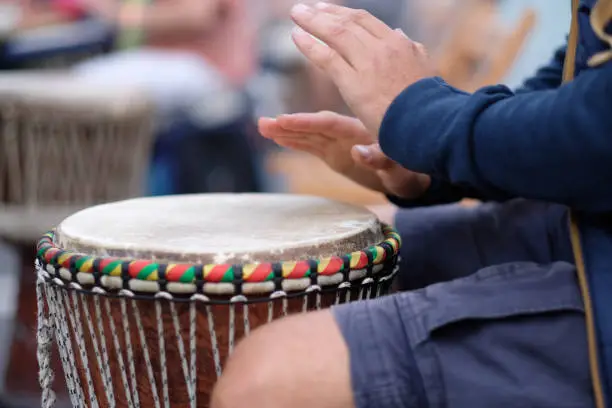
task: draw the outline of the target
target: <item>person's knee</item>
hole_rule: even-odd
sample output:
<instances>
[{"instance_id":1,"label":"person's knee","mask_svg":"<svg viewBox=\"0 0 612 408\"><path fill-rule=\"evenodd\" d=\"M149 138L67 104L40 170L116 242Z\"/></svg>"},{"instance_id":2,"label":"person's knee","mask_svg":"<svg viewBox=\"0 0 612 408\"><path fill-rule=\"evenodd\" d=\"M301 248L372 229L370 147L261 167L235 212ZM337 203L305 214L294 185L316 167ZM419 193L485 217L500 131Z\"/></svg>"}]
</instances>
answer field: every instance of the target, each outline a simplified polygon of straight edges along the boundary
<instances>
[{"instance_id":1,"label":"person's knee","mask_svg":"<svg viewBox=\"0 0 612 408\"><path fill-rule=\"evenodd\" d=\"M331 311L322 311L289 317L267 325L255 331L240 343L226 365L226 369L216 385L211 400L211 408L240 408L247 405L252 408L260 408L292 407L297 408L317 406L353 407L350 383L349 353Z\"/></svg>"}]
</instances>

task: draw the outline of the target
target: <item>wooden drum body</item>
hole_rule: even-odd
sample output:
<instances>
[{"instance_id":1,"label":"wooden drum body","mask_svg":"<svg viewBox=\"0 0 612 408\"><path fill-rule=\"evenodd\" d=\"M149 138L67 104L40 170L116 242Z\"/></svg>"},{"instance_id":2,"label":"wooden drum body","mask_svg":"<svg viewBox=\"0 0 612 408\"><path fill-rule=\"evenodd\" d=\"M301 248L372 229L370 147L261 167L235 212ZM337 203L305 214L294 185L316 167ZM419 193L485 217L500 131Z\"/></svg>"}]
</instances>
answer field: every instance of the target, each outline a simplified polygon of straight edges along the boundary
<instances>
[{"instance_id":1,"label":"wooden drum body","mask_svg":"<svg viewBox=\"0 0 612 408\"><path fill-rule=\"evenodd\" d=\"M57 340L73 407L206 407L214 384L236 342L255 328L285 315L324 308L337 304L380 296L388 292L396 267L400 237L390 228L380 224L373 214L360 208L319 198L284 195L224 195L220 194L138 199L94 207L71 216L39 242L37 259L39 322L39 358L44 407L53 406L49 354L53 340Z\"/></svg>"}]
</instances>

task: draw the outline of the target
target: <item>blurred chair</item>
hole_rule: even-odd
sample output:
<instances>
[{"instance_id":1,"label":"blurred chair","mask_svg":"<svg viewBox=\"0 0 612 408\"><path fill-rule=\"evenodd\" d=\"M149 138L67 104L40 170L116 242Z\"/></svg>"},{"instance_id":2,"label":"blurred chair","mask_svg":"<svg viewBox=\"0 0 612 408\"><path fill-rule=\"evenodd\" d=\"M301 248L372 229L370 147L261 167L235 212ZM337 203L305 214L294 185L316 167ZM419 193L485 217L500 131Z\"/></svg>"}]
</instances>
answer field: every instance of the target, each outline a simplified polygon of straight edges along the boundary
<instances>
[{"instance_id":1,"label":"blurred chair","mask_svg":"<svg viewBox=\"0 0 612 408\"><path fill-rule=\"evenodd\" d=\"M35 328L36 319L35 275L33 265L37 238L74 212L91 205L143 195L152 146L152 106L147 98L137 89L104 87L85 84L65 74L0 74L0 236L18 252L21 260L21 271L16 320L5 389L9 394L38 393Z\"/></svg>"},{"instance_id":2,"label":"blurred chair","mask_svg":"<svg viewBox=\"0 0 612 408\"><path fill-rule=\"evenodd\" d=\"M506 28L501 22L498 5L490 0L465 0L460 9L445 18L438 17L449 27L448 34L437 49L432 50L432 55L435 59L442 77L452 85L469 92L474 91L484 86L500 83L512 67L522 48L526 42L536 23L536 15L534 9L526 9L516 25L510 29Z\"/></svg>"}]
</instances>

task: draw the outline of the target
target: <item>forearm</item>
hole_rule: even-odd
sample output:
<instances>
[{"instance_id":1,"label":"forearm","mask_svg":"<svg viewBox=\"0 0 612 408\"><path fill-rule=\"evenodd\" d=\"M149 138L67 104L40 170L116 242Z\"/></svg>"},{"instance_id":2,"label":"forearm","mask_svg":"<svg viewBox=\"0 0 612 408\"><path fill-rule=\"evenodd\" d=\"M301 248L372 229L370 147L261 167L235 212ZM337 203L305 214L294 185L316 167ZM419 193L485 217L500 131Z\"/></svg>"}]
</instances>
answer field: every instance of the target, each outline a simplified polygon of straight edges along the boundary
<instances>
[{"instance_id":1,"label":"forearm","mask_svg":"<svg viewBox=\"0 0 612 408\"><path fill-rule=\"evenodd\" d=\"M390 200L396 204L403 207L412 207L445 204L457 202L463 199L476 199L482 201L500 201L511 198L498 195L491 197L487 195L487 192L481 192L468 186L458 186L442 180L435 180L430 188L423 196L416 200L403 200L396 197L389 197ZM562 79L563 65L565 57L565 46L556 50L550 62L546 65L538 69L536 73L531 77L526 79L520 87L513 92L518 93L523 93L549 89L556 89L561 85Z\"/></svg>"},{"instance_id":2,"label":"forearm","mask_svg":"<svg viewBox=\"0 0 612 408\"><path fill-rule=\"evenodd\" d=\"M389 157L411 170L427 174L457 186L466 186L491 199L504 199L520 197L556 202L589 211L612 211L612 190L605 187L612 183L612 144L609 140L608 130L612 128L612 101L608 96L612 88L612 67L608 65L600 69L585 72L573 82L558 89L516 94L501 86L485 88L473 94L464 93L449 86L439 79L427 79L410 86L394 102L387 113L380 132L380 143L383 150Z\"/></svg>"}]
</instances>

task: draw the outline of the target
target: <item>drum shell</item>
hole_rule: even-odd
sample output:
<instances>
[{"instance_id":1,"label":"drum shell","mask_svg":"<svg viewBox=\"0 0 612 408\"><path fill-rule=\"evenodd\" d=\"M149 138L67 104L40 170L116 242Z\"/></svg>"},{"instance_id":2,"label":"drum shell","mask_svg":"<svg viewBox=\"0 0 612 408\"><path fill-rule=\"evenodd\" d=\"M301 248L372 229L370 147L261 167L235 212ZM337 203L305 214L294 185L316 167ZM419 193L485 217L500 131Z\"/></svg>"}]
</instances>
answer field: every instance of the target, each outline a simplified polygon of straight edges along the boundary
<instances>
[{"instance_id":1,"label":"drum shell","mask_svg":"<svg viewBox=\"0 0 612 408\"><path fill-rule=\"evenodd\" d=\"M287 299L279 298L251 303L214 304L198 301L178 301L159 297L152 299L138 299L127 297L111 297L84 291L78 291L52 283L47 283L47 290L55 293L55 298L61 301L61 309L56 312L70 316L63 316L66 325L67 340L70 344L67 350L72 349L78 378L84 394L84 406L90 406L90 392L88 388L88 376L92 381L94 392L101 407L111 406L108 402L106 393L107 387L103 378L104 370L98 363L94 341L98 342L98 346L101 351L103 340L108 354L100 361L108 361L116 407L129 407L128 400L122 378L122 371L130 382L129 360L134 363L138 394L139 406L155 407L154 392L147 371L147 360L151 363L155 379L156 393L163 402L162 370L166 369L170 405L174 408L190 407L189 394L173 318L173 308L178 318L187 367L190 365L190 310L195 307L197 384L196 382L197 407L207 407L211 392L217 377L214 361L212 339L209 329L211 315L221 364L225 363L230 351L230 341L235 344L245 335L244 306L248 308L248 330L252 330L270 321L270 307L274 320L284 316L284 306L289 315L317 309L318 296L321 310L336 304L381 296L389 292L391 280L374 278L374 282L363 284L363 280L351 282L351 288L326 288L323 293L314 292L289 295ZM82 333L86 352L86 365L81 354L77 333ZM142 347L141 334L138 328L137 316L139 314L146 345ZM234 314L234 340L230 334L231 318ZM230 302L230 297L216 297L213 301ZM163 334L163 348L158 334L160 329ZM133 357L128 358L128 350L131 346ZM121 367L120 360L125 363L125 371Z\"/></svg>"},{"instance_id":2,"label":"drum shell","mask_svg":"<svg viewBox=\"0 0 612 408\"><path fill-rule=\"evenodd\" d=\"M74 406L131 406L206 407L214 384L237 341L261 325L285 315L326 308L338 303L376 297L387 293L395 273L401 241L398 234L365 209L314 197L293 197L281 195L206 195L129 200L85 210L70 217L39 240L36 263L39 287L45 288L48 313L39 305L39 349L43 397L51 395L48 370L49 332L54 334L62 356L65 381ZM177 215L159 220L159 215L173 213ZM313 344L313 350L326 345Z\"/></svg>"}]
</instances>

